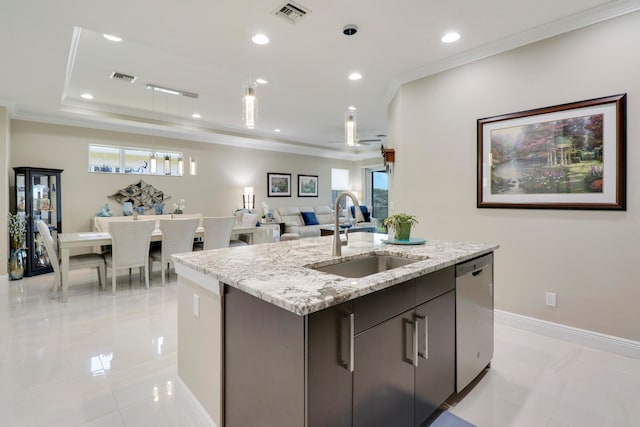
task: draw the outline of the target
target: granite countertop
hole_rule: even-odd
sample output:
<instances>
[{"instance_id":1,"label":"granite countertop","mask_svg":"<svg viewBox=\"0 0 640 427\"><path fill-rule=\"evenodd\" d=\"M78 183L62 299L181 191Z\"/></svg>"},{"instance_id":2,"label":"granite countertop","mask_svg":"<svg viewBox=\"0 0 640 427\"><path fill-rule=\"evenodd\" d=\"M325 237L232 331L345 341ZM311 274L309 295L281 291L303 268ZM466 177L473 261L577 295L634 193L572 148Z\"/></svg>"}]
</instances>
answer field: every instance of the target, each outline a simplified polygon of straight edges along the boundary
<instances>
[{"instance_id":1,"label":"granite countertop","mask_svg":"<svg viewBox=\"0 0 640 427\"><path fill-rule=\"evenodd\" d=\"M308 238L297 240L187 253L173 256L174 262L180 267L184 266L199 273L214 283L220 281L277 306L300 315L305 315L370 293L493 251L498 248L497 244L470 242L428 241L422 245L394 245L382 243L387 234L355 233L349 235L349 245L342 247L342 257L331 257L332 236ZM391 254L420 260L411 264L360 278L347 278L314 270L307 267L332 264L342 260L356 258L370 253Z\"/></svg>"}]
</instances>

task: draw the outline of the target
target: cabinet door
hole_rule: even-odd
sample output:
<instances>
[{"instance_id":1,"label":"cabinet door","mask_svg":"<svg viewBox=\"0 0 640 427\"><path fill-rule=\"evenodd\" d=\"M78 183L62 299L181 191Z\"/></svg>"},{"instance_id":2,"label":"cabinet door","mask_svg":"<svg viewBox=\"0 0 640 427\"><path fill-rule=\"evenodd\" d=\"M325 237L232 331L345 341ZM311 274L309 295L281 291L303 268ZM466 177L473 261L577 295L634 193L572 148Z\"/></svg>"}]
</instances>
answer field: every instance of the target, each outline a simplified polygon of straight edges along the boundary
<instances>
[{"instance_id":1,"label":"cabinet door","mask_svg":"<svg viewBox=\"0 0 640 427\"><path fill-rule=\"evenodd\" d=\"M455 291L450 291L415 308L415 318L417 323L419 356L415 374L415 426L419 426L454 392L455 380Z\"/></svg>"},{"instance_id":2,"label":"cabinet door","mask_svg":"<svg viewBox=\"0 0 640 427\"><path fill-rule=\"evenodd\" d=\"M273 305L230 286L226 286L223 302L224 330L224 364L223 383L224 402L223 425L227 427L267 426L290 427L299 427L304 425L305 400L304 355L304 321L302 317Z\"/></svg>"},{"instance_id":3,"label":"cabinet door","mask_svg":"<svg viewBox=\"0 0 640 427\"><path fill-rule=\"evenodd\" d=\"M353 303L350 301L309 315L307 325L308 348L307 352L308 364L308 394L307 405L308 427L352 427L352 374L348 368L352 343L350 339L353 310Z\"/></svg>"},{"instance_id":4,"label":"cabinet door","mask_svg":"<svg viewBox=\"0 0 640 427\"><path fill-rule=\"evenodd\" d=\"M413 347L413 310L409 310L365 331L355 337L355 353L353 379L353 427L408 427L413 425L414 384Z\"/></svg>"}]
</instances>

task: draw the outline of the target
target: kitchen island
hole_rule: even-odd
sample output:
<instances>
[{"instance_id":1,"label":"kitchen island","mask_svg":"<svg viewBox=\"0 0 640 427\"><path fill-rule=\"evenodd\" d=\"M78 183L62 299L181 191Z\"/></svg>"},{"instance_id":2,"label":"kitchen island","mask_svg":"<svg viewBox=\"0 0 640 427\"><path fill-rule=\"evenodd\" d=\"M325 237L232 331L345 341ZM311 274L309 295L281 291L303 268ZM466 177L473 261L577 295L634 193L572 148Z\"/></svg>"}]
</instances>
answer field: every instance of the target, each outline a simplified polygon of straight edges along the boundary
<instances>
[{"instance_id":1,"label":"kitchen island","mask_svg":"<svg viewBox=\"0 0 640 427\"><path fill-rule=\"evenodd\" d=\"M387 235L360 233L349 236L349 245L342 248L342 257L331 257L331 237L308 238L300 240L177 255L174 259L179 278L178 303L178 376L200 403L215 425L228 427L252 425L277 426L347 426L384 425L385 419L393 419L394 425L419 425L453 391L455 371L455 264L494 252L498 245L475 242L428 241L425 245L390 245L383 243ZM335 263L374 257L406 260L400 266L361 277L347 277L318 270Z\"/></svg>"}]
</instances>

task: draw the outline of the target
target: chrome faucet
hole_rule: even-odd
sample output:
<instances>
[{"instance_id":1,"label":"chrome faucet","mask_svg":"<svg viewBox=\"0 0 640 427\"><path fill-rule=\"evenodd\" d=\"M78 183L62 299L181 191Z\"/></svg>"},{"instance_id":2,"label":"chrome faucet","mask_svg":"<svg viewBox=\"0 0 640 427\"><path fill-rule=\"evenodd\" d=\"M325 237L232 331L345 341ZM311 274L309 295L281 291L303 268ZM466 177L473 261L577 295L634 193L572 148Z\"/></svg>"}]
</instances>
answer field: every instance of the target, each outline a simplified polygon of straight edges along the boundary
<instances>
[{"instance_id":1,"label":"chrome faucet","mask_svg":"<svg viewBox=\"0 0 640 427\"><path fill-rule=\"evenodd\" d=\"M343 244L340 238L339 216L338 215L340 201L345 197L350 197L354 205L354 210L356 222L364 222L364 218L361 211L358 199L352 192L342 192L337 196L335 204L335 211L334 232L332 250L332 256L341 256L341 247ZM345 228L345 234L346 240L344 244L348 244L348 232ZM347 212L347 217L349 216L349 212Z\"/></svg>"}]
</instances>

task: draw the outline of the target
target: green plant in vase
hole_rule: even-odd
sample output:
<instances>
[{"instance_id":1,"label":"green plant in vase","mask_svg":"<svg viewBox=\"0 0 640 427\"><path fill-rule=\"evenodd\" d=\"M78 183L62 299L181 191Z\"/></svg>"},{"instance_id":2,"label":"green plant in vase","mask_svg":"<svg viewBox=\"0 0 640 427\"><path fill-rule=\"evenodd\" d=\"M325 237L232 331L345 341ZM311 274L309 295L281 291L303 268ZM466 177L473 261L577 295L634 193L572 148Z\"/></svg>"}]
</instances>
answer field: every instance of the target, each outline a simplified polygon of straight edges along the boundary
<instances>
[{"instance_id":1,"label":"green plant in vase","mask_svg":"<svg viewBox=\"0 0 640 427\"><path fill-rule=\"evenodd\" d=\"M393 229L394 240L405 241L411 240L410 239L411 228L419 222L415 216L404 213L398 213L390 216L385 219L383 223L384 227L388 230Z\"/></svg>"},{"instance_id":2,"label":"green plant in vase","mask_svg":"<svg viewBox=\"0 0 640 427\"><path fill-rule=\"evenodd\" d=\"M8 217L8 229L10 237L11 245L9 264L9 279L16 280L22 279L24 272L23 248L25 247L26 231L26 215L12 214L14 213L9 212Z\"/></svg>"}]
</instances>

